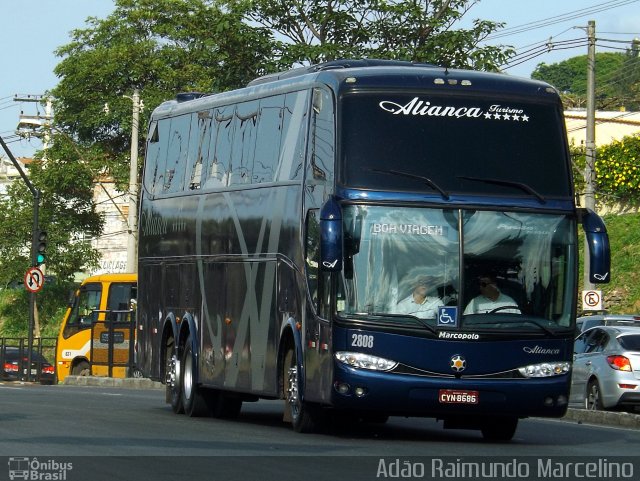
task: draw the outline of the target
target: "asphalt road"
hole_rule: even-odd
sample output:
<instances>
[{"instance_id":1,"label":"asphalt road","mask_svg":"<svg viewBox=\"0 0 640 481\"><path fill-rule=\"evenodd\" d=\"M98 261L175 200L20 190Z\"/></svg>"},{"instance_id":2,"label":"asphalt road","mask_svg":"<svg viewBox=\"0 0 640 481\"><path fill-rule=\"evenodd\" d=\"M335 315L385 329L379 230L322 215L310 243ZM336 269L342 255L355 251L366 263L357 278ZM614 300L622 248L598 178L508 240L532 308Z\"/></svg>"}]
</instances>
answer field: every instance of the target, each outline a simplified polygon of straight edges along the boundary
<instances>
[{"instance_id":1,"label":"asphalt road","mask_svg":"<svg viewBox=\"0 0 640 481\"><path fill-rule=\"evenodd\" d=\"M596 479L638 479L640 464L638 457L640 429L593 425L583 421L527 419L521 422L513 440L508 443L486 443L477 431L444 430L440 422L429 419L392 418L384 425L336 426L327 434L304 435L295 433L282 420L282 401L264 401L244 404L239 420L233 421L175 415L164 401L164 391L157 389L132 389L117 387L44 386L0 383L0 456L6 456L6 468L0 467L0 479L11 474L11 468L29 463L36 468L36 479L92 480L97 479L137 480L158 479L220 480L345 479L350 480L396 478L425 479L476 479L459 470L467 463L492 463L486 468L520 469L517 479L540 479L538 469L548 479L584 479L578 472L567 472L566 463L600 463L600 470L623 465L633 470L633 477L600 477ZM493 479L514 479L510 476L501 477L487 471ZM440 471L432 472L433 463L440 463ZM449 476L442 466L450 466Z\"/></svg>"}]
</instances>

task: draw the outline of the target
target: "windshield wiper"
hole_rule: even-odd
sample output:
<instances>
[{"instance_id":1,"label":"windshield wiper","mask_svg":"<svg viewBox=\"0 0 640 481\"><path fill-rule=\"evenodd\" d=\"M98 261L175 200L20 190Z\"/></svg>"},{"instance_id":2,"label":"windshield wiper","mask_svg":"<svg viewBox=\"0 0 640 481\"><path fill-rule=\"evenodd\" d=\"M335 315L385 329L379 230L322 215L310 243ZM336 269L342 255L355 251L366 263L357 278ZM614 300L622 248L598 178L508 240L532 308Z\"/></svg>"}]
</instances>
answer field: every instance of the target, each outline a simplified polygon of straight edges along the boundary
<instances>
[{"instance_id":1,"label":"windshield wiper","mask_svg":"<svg viewBox=\"0 0 640 481\"><path fill-rule=\"evenodd\" d=\"M546 199L540 194L528 185L520 182L504 180L500 179L488 178L483 178L468 176L457 176L458 180L459 179L481 182L491 184L507 186L514 187L526 192L534 196L542 203L546 203Z\"/></svg>"},{"instance_id":2,"label":"windshield wiper","mask_svg":"<svg viewBox=\"0 0 640 481\"><path fill-rule=\"evenodd\" d=\"M428 324L426 320L418 317L407 314L397 314L389 313L383 312L385 313L368 313L367 315L373 316L398 318L405 319L409 319L413 321L417 324L419 324L426 328L431 332L435 334L437 333L436 328Z\"/></svg>"},{"instance_id":3,"label":"windshield wiper","mask_svg":"<svg viewBox=\"0 0 640 481\"><path fill-rule=\"evenodd\" d=\"M365 170L367 170L378 173L387 174L405 177L424 181L428 186L437 191L438 191L445 200L449 200L450 196L448 192L443 189L431 179L427 177L415 174L394 170L386 170L371 168Z\"/></svg>"},{"instance_id":4,"label":"windshield wiper","mask_svg":"<svg viewBox=\"0 0 640 481\"><path fill-rule=\"evenodd\" d=\"M555 337L559 334L541 322L533 319L523 319L519 318L509 321L498 321L475 323L469 323L475 327L483 327L504 325L513 324L528 324L536 326L548 334Z\"/></svg>"}]
</instances>

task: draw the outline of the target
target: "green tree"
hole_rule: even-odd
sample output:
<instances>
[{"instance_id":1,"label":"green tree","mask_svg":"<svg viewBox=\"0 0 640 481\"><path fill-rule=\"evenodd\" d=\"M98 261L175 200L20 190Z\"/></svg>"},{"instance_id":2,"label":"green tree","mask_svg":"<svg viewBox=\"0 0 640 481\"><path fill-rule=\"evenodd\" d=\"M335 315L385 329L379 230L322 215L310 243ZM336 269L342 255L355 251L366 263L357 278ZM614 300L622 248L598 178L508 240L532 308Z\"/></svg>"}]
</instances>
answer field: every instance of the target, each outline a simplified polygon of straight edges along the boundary
<instances>
[{"instance_id":1,"label":"green tree","mask_svg":"<svg viewBox=\"0 0 640 481\"><path fill-rule=\"evenodd\" d=\"M620 106L629 111L635 111L640 110L640 39L634 39L631 46L624 55L624 60L621 66L616 72L611 81L614 86L617 95L619 99Z\"/></svg>"},{"instance_id":2,"label":"green tree","mask_svg":"<svg viewBox=\"0 0 640 481\"><path fill-rule=\"evenodd\" d=\"M278 43L281 63L288 65L299 63L315 63L342 58L376 58L409 60L419 62L428 62L449 67L488 70L497 70L514 52L511 48L502 46L480 46L481 42L490 34L501 28L503 24L484 20L474 20L472 28L458 29L453 28L471 8L477 2L465 0L305 0L232 0L234 9L240 12L244 11L247 19L272 31L282 40Z\"/></svg>"},{"instance_id":3,"label":"green tree","mask_svg":"<svg viewBox=\"0 0 640 481\"><path fill-rule=\"evenodd\" d=\"M585 107L587 90L587 54L570 58L561 62L549 65L544 63L539 64L530 76L534 79L545 81L555 86L563 95L563 100L566 107ZM619 107L623 104L619 83L615 80L624 65L625 55L621 53L606 53L596 53L596 108L601 109L611 109Z\"/></svg>"},{"instance_id":4,"label":"green tree","mask_svg":"<svg viewBox=\"0 0 640 481\"><path fill-rule=\"evenodd\" d=\"M633 206L640 206L640 135L625 137L618 141L597 148L595 168L596 172L595 182L598 201L605 203L621 203Z\"/></svg>"},{"instance_id":5,"label":"green tree","mask_svg":"<svg viewBox=\"0 0 640 481\"><path fill-rule=\"evenodd\" d=\"M224 8L222 3L214 0L116 0L114 12L104 20L88 19L89 28L72 31L72 41L55 52L62 58L55 71L61 80L53 92L57 126L81 143L97 144L105 162L104 173L111 175L123 189L128 176L128 157L130 141L132 104L128 97L137 87L147 109L152 109L165 100L173 98L177 92L192 91L213 92L235 88L262 74L274 69L269 60L273 55L270 34L264 29L252 27L244 23L240 15ZM141 133L145 131L147 114L141 116ZM140 137L141 149L144 145L144 133Z\"/></svg>"},{"instance_id":6,"label":"green tree","mask_svg":"<svg viewBox=\"0 0 640 481\"><path fill-rule=\"evenodd\" d=\"M32 177L43 192L42 225L49 230L48 266L63 278L94 265L99 257L84 239L99 235L102 225L91 196L94 181L99 177L111 177L122 192L126 192L128 182L132 103L129 97L138 88L146 109L141 116L139 151L143 152L148 112L178 92L193 91L215 92L238 88L258 76L298 64L347 57L379 57L431 62L449 66L494 69L510 55L510 49L478 46L480 42L502 25L477 19L469 29L455 30L454 26L476 2L465 0L400 1L364 0L287 1L261 0L115 0L115 10L105 19L88 18L86 27L71 32L71 41L55 51L61 59L55 70L61 81L51 92L56 113L52 148L47 154L49 161L34 165ZM20 264L7 270L12 276L23 271L30 240L29 203L26 189L17 188L6 202L2 227L8 230L15 215L26 221L15 230L19 242L2 247L5 261Z\"/></svg>"},{"instance_id":7,"label":"green tree","mask_svg":"<svg viewBox=\"0 0 640 481\"><path fill-rule=\"evenodd\" d=\"M93 185L94 171L81 157L77 146L65 139L58 139L48 153L47 161L38 160L32 163L30 169L30 181L41 193L39 212L39 224L41 229L47 231L46 267L63 280L70 280L76 272L96 267L99 255L91 247L89 239L101 233L103 221L96 211L93 199ZM8 188L7 197L0 199L0 231L7 234L0 237L0 285L7 285L13 281L22 279L26 270L31 264L30 254L33 224L34 197L23 182L17 181ZM86 158L94 158L88 152Z\"/></svg>"}]
</instances>

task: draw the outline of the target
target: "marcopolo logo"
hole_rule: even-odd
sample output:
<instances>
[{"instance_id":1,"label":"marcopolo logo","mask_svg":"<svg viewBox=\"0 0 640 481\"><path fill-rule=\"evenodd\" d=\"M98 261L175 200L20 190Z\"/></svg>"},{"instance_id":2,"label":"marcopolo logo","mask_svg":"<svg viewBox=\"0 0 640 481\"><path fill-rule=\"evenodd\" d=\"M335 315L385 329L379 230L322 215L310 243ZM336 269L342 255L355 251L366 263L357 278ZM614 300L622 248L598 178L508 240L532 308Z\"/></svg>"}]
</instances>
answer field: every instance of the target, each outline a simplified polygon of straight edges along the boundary
<instances>
[{"instance_id":1,"label":"marcopolo logo","mask_svg":"<svg viewBox=\"0 0 640 481\"><path fill-rule=\"evenodd\" d=\"M72 462L60 462L52 459L40 460L36 457L32 458L26 457L10 457L8 462L9 478L11 480L19 479L39 481L63 481L67 480L67 472L73 469Z\"/></svg>"},{"instance_id":2,"label":"marcopolo logo","mask_svg":"<svg viewBox=\"0 0 640 481\"><path fill-rule=\"evenodd\" d=\"M441 339L467 340L479 340L480 338L479 334L475 333L452 332L450 331L439 331L438 336Z\"/></svg>"}]
</instances>

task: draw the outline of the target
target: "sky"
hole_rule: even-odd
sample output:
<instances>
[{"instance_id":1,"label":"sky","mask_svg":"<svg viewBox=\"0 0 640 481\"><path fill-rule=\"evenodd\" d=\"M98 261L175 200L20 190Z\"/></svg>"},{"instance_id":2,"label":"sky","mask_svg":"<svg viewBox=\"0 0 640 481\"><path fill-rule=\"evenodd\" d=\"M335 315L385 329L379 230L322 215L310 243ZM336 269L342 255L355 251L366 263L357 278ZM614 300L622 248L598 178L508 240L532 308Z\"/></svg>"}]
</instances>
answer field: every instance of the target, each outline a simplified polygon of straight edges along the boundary
<instances>
[{"instance_id":1,"label":"sky","mask_svg":"<svg viewBox=\"0 0 640 481\"><path fill-rule=\"evenodd\" d=\"M506 23L505 28L486 43L515 46L518 56L503 69L507 74L528 77L539 63L553 64L587 52L585 27L590 19L595 21L597 42L596 51L622 52L633 38L640 38L640 0L480 0L466 15L458 27L468 27L474 18ZM3 47L0 52L0 133L15 157L30 157L42 146L38 139L20 140L14 135L21 111L26 115L44 114L44 109L33 103L14 101L15 96L44 94L56 86L58 79L53 72L60 59L54 55L55 48L69 43L71 30L87 27L86 19L91 16L104 19L114 10L114 0L0 0L0 43ZM552 49L545 47L551 37ZM6 156L0 147L0 158Z\"/></svg>"}]
</instances>

